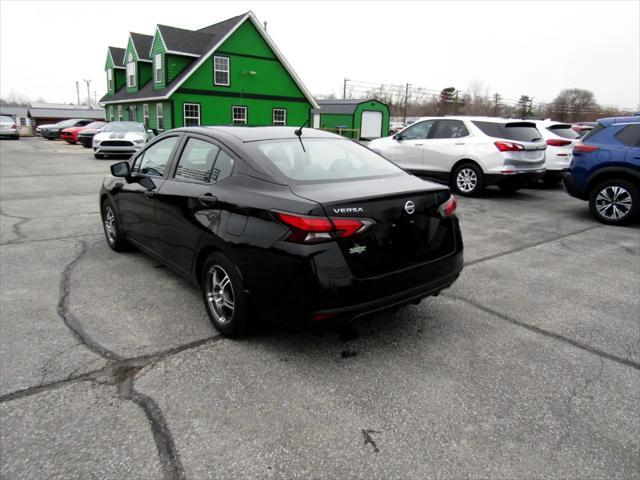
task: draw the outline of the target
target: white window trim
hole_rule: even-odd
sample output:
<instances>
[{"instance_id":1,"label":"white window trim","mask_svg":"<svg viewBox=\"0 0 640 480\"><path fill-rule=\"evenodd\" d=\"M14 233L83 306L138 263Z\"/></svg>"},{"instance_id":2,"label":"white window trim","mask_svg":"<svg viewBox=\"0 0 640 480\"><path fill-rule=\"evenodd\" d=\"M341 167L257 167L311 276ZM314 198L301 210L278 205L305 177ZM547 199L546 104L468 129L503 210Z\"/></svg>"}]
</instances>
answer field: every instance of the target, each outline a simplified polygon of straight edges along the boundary
<instances>
[{"instance_id":1,"label":"white window trim","mask_svg":"<svg viewBox=\"0 0 640 480\"><path fill-rule=\"evenodd\" d=\"M150 125L150 117L149 106L146 102L143 105L143 123L147 129Z\"/></svg>"},{"instance_id":2,"label":"white window trim","mask_svg":"<svg viewBox=\"0 0 640 480\"><path fill-rule=\"evenodd\" d=\"M284 108L274 108L272 111L272 124L275 126L286 126L287 114L287 110ZM279 123L277 125L275 117L276 111L282 111L284 115L283 124L278 121Z\"/></svg>"},{"instance_id":3,"label":"white window trim","mask_svg":"<svg viewBox=\"0 0 640 480\"><path fill-rule=\"evenodd\" d=\"M163 74L162 54L160 53L159 53L155 55L154 60L154 67L155 65L154 73L155 77L154 78L155 83L162 83L164 75ZM160 73L160 79L158 79L158 73Z\"/></svg>"},{"instance_id":4,"label":"white window trim","mask_svg":"<svg viewBox=\"0 0 640 480\"><path fill-rule=\"evenodd\" d=\"M232 125L239 124L247 124L248 110L249 109L245 106L241 106L237 105L236 106L232 106ZM243 121L236 121L235 116L235 108L242 109L244 113L244 117Z\"/></svg>"},{"instance_id":5,"label":"white window trim","mask_svg":"<svg viewBox=\"0 0 640 480\"><path fill-rule=\"evenodd\" d=\"M164 115L163 106L162 102L158 102L156 105L156 118L158 130L164 131L165 127ZM160 128L160 119L162 119L162 128Z\"/></svg>"},{"instance_id":6,"label":"white window trim","mask_svg":"<svg viewBox=\"0 0 640 480\"><path fill-rule=\"evenodd\" d=\"M127 86L128 88L132 88L136 87L137 83L137 67L135 62L128 62L126 71L127 77ZM130 81L132 76L133 79L132 83ZM130 69L131 67L132 75L130 74Z\"/></svg>"},{"instance_id":7,"label":"white window trim","mask_svg":"<svg viewBox=\"0 0 640 480\"><path fill-rule=\"evenodd\" d=\"M123 119L123 109L121 104L119 105L118 106L118 121L122 121Z\"/></svg>"},{"instance_id":8,"label":"white window trim","mask_svg":"<svg viewBox=\"0 0 640 480\"><path fill-rule=\"evenodd\" d=\"M184 126L188 125L186 121L188 117L190 120L197 119L197 123L198 127L201 123L200 122L201 115L200 104L190 103L184 103L183 106L183 122ZM188 106L193 107L197 107L198 116L196 117L191 116L187 117L186 112L186 107Z\"/></svg>"},{"instance_id":9,"label":"white window trim","mask_svg":"<svg viewBox=\"0 0 640 480\"><path fill-rule=\"evenodd\" d=\"M229 57L219 56L214 56L213 61L213 79L214 85L221 86L230 86L230 61ZM227 67L226 70L216 69L216 59L225 59L227 63ZM227 75L227 83L221 83L217 82L217 78L216 73L219 72L225 72Z\"/></svg>"},{"instance_id":10,"label":"white window trim","mask_svg":"<svg viewBox=\"0 0 640 480\"><path fill-rule=\"evenodd\" d=\"M107 71L108 89L109 91L113 91L114 90L113 73L113 69L109 68Z\"/></svg>"}]
</instances>

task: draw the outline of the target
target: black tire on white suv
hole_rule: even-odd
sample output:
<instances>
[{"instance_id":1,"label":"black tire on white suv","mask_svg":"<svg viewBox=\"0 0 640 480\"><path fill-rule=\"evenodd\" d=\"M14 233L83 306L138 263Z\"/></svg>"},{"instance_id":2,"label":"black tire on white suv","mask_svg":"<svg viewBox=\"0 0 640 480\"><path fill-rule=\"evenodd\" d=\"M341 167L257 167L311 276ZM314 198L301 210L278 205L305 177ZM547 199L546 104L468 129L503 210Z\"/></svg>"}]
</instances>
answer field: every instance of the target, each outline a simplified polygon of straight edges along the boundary
<instances>
[{"instance_id":1,"label":"black tire on white suv","mask_svg":"<svg viewBox=\"0 0 640 480\"><path fill-rule=\"evenodd\" d=\"M464 196L477 196L481 195L484 189L484 175L481 168L477 164L470 162L465 162L456 167L453 172L451 182L452 189L458 194Z\"/></svg>"}]
</instances>

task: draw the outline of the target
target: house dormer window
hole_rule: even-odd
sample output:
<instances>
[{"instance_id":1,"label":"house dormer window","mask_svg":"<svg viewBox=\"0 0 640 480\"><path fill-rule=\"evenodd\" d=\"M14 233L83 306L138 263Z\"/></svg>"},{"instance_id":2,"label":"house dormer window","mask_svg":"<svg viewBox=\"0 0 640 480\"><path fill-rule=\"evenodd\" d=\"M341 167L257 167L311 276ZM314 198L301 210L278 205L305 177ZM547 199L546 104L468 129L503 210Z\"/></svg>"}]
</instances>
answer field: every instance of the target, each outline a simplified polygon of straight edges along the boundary
<instances>
[{"instance_id":1,"label":"house dormer window","mask_svg":"<svg viewBox=\"0 0 640 480\"><path fill-rule=\"evenodd\" d=\"M114 89L113 78L113 68L112 70L111 68L107 70L108 90L111 91L115 90Z\"/></svg>"},{"instance_id":2,"label":"house dormer window","mask_svg":"<svg viewBox=\"0 0 640 480\"><path fill-rule=\"evenodd\" d=\"M214 85L226 86L230 86L229 76L229 57L222 57L214 56Z\"/></svg>"},{"instance_id":3,"label":"house dormer window","mask_svg":"<svg viewBox=\"0 0 640 480\"><path fill-rule=\"evenodd\" d=\"M129 53L127 59L126 71L127 75L127 87L136 87L136 65L134 61L131 53Z\"/></svg>"},{"instance_id":4,"label":"house dormer window","mask_svg":"<svg viewBox=\"0 0 640 480\"><path fill-rule=\"evenodd\" d=\"M160 53L155 55L154 59L155 73L155 82L158 83L162 83L163 79L162 53L161 55Z\"/></svg>"}]
</instances>

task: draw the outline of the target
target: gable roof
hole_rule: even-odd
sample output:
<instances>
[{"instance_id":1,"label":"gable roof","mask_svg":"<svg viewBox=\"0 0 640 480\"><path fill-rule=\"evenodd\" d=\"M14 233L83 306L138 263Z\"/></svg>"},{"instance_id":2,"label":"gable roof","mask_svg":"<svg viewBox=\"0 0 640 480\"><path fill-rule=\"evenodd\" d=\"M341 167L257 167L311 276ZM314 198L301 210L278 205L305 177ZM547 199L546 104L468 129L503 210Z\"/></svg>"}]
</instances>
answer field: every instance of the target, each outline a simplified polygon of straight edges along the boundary
<instances>
[{"instance_id":1,"label":"gable roof","mask_svg":"<svg viewBox=\"0 0 640 480\"><path fill-rule=\"evenodd\" d=\"M126 49L117 47L109 46L108 49L112 59L115 68L123 68L125 57Z\"/></svg>"},{"instance_id":2,"label":"gable roof","mask_svg":"<svg viewBox=\"0 0 640 480\"><path fill-rule=\"evenodd\" d=\"M350 115L354 113L357 108L360 104L372 101L377 101L374 99L325 99L321 100L316 100L320 107L312 110L312 113L329 114L346 114Z\"/></svg>"},{"instance_id":3,"label":"gable roof","mask_svg":"<svg viewBox=\"0 0 640 480\"><path fill-rule=\"evenodd\" d=\"M135 93L128 93L125 88L121 88L116 94L103 96L100 102L109 103L120 103L132 100L140 101L145 100L157 100L166 99L176 91L188 77L210 57L222 43L242 25L246 20L250 20L258 32L267 43L274 53L276 57L282 64L313 108L319 108L314 98L264 29L253 13L250 11L246 13L200 29L195 32L179 28L162 26L160 30L162 36L165 30L172 29L168 36L177 36L183 31L201 35L186 37L177 43L192 49L200 49L200 53L193 53L200 57L184 68L180 74L165 88L157 90L153 88L153 82L148 82ZM131 37L141 60L140 50L135 44L134 35L149 38L145 58L148 62L154 36L131 33ZM204 43L204 35L209 35L209 43ZM168 40L163 35L163 41L175 42L175 38ZM169 46L165 43L165 47L169 50Z\"/></svg>"},{"instance_id":4,"label":"gable roof","mask_svg":"<svg viewBox=\"0 0 640 480\"><path fill-rule=\"evenodd\" d=\"M153 35L138 34L140 33L130 32L130 37L139 59L139 61L144 61L151 62L150 55L151 45L153 41ZM124 60L123 63L124 66Z\"/></svg>"}]
</instances>

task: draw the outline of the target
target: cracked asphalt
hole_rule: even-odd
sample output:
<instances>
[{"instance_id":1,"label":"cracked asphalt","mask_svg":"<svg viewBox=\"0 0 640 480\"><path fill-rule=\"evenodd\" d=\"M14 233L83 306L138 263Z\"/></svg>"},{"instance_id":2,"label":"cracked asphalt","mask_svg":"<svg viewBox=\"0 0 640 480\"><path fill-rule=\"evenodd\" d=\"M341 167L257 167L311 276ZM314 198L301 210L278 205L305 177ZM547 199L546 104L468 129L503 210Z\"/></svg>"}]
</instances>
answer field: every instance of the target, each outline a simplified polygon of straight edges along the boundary
<instances>
[{"instance_id":1,"label":"cracked asphalt","mask_svg":"<svg viewBox=\"0 0 640 480\"><path fill-rule=\"evenodd\" d=\"M362 319L350 330L294 331L266 324L254 336L238 341L222 339L209 323L195 287L138 251L119 255L108 248L102 234L97 202L98 187L111 162L95 160L88 149L36 138L0 142L0 475L2 479L421 478L621 478L640 478L640 229L605 227L590 219L586 204L569 197L560 189L526 189L508 197L497 190L480 199L460 199L458 210L464 235L466 267L456 285L439 296L402 310Z\"/></svg>"}]
</instances>

